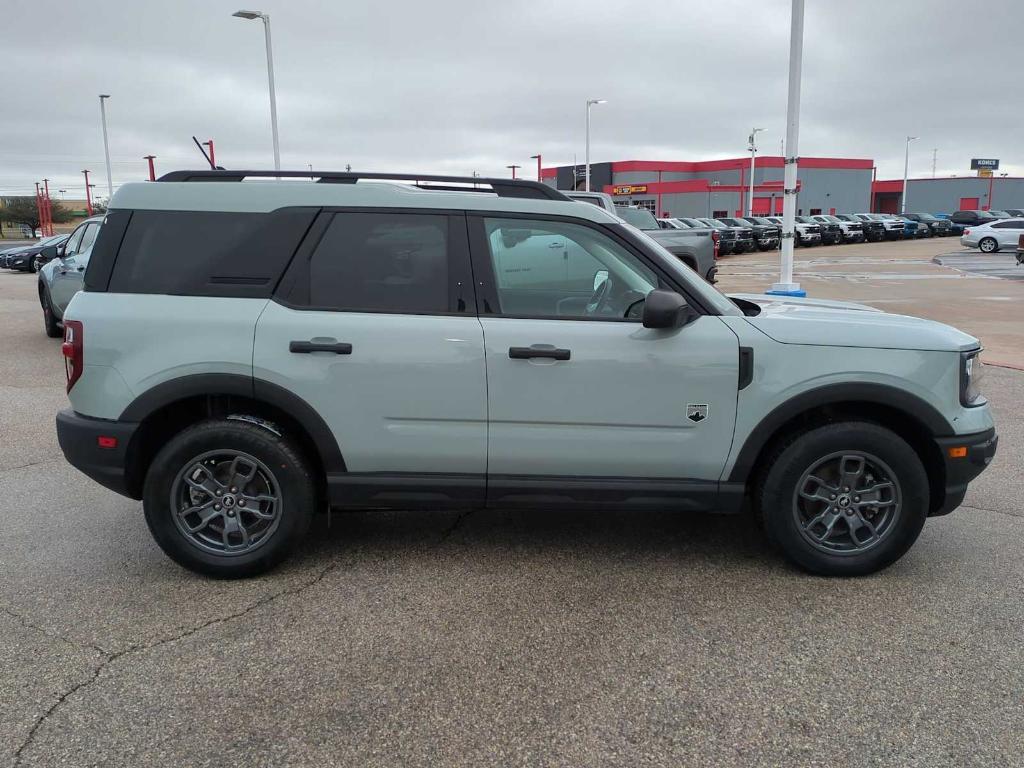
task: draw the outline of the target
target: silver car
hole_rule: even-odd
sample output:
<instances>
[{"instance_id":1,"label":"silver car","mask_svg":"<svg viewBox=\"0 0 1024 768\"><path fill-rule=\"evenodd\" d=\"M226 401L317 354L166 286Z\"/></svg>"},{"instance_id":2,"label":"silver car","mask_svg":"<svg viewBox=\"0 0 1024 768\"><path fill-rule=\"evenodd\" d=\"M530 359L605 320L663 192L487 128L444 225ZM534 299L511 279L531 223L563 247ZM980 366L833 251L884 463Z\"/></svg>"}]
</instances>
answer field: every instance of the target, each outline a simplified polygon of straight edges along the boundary
<instances>
[{"instance_id":1,"label":"silver car","mask_svg":"<svg viewBox=\"0 0 1024 768\"><path fill-rule=\"evenodd\" d=\"M977 247L982 253L995 253L1001 248L1016 249L1020 237L1024 232L1024 218L1011 218L969 227L965 229L960 240L961 244L968 247Z\"/></svg>"}]
</instances>

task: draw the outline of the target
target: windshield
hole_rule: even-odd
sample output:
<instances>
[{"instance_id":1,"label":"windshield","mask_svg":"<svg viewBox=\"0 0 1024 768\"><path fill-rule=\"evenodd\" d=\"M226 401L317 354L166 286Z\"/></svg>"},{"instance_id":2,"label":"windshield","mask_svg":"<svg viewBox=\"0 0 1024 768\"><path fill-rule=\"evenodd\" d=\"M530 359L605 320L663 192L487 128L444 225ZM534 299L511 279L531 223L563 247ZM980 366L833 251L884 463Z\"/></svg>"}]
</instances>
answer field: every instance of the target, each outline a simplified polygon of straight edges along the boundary
<instances>
[{"instance_id":1,"label":"windshield","mask_svg":"<svg viewBox=\"0 0 1024 768\"><path fill-rule=\"evenodd\" d=\"M616 214L627 223L641 230L647 231L656 230L660 228L653 214L647 209L636 207L616 206Z\"/></svg>"},{"instance_id":2,"label":"windshield","mask_svg":"<svg viewBox=\"0 0 1024 768\"><path fill-rule=\"evenodd\" d=\"M760 225L767 226L774 226L777 224L775 222L764 217L749 217L752 221Z\"/></svg>"},{"instance_id":3,"label":"windshield","mask_svg":"<svg viewBox=\"0 0 1024 768\"><path fill-rule=\"evenodd\" d=\"M1009 218L1010 215L1007 212L999 210L992 210L990 209L987 213L992 216L1003 218Z\"/></svg>"},{"instance_id":4,"label":"windshield","mask_svg":"<svg viewBox=\"0 0 1024 768\"><path fill-rule=\"evenodd\" d=\"M819 222L807 216L796 216L795 220L802 223L813 224L818 224Z\"/></svg>"},{"instance_id":5,"label":"windshield","mask_svg":"<svg viewBox=\"0 0 1024 768\"><path fill-rule=\"evenodd\" d=\"M826 215L822 217L827 221L834 223L843 223L843 221L836 216L830 215Z\"/></svg>"},{"instance_id":6,"label":"windshield","mask_svg":"<svg viewBox=\"0 0 1024 768\"><path fill-rule=\"evenodd\" d=\"M726 229L729 227L727 225L714 219L699 219L704 225L712 227L718 229Z\"/></svg>"},{"instance_id":7,"label":"windshield","mask_svg":"<svg viewBox=\"0 0 1024 768\"><path fill-rule=\"evenodd\" d=\"M709 226L695 219L691 218L684 218L679 220L692 228L705 228Z\"/></svg>"}]
</instances>

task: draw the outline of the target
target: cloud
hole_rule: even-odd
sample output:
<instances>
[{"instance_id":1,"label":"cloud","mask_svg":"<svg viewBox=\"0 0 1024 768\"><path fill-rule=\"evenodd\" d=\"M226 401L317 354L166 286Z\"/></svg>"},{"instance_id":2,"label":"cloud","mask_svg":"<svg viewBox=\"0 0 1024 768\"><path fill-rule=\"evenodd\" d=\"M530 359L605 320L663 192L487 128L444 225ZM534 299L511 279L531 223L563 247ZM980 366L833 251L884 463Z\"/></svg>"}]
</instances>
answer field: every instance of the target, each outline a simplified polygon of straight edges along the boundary
<instances>
[{"instance_id":1,"label":"cloud","mask_svg":"<svg viewBox=\"0 0 1024 768\"><path fill-rule=\"evenodd\" d=\"M510 162L531 168L530 154L543 153L547 165L583 157L584 101L595 97L609 100L594 110L592 159L699 159L742 155L751 126L762 126L761 151L776 151L785 126L790 5L786 0L644 3L603 0L402 0L327 2L273 0L260 7L271 15L284 166L429 171L504 175ZM5 19L4 55L9 84L0 135L0 194L30 193L44 175L73 195L82 191L81 168L90 168L101 192L105 184L97 93L111 93L108 109L114 184L146 177L145 154L156 154L158 171L202 165L190 137L215 138L219 162L229 167L270 168L272 163L262 24L230 17L239 4L230 0L105 0L102 4L15 0ZM811 1L807 6L800 154L875 158L881 178L902 176L905 135L922 136L912 145L911 172L929 176L933 147L938 149L938 172L968 174L971 156L1001 157L1005 171L1024 173L1024 161L1016 154L1022 113L1016 52L1024 7L1014 0L990 0L968 26L984 23L983 44L964 27L963 2L924 0Z\"/></svg>"}]
</instances>

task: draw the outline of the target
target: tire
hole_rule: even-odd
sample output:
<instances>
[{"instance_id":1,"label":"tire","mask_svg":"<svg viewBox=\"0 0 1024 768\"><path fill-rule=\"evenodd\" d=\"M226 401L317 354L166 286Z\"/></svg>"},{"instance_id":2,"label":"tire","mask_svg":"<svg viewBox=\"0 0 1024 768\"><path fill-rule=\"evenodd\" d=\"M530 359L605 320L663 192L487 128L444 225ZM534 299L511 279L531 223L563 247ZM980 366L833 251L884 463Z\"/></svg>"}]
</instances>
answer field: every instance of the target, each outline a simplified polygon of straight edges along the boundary
<instances>
[{"instance_id":1,"label":"tire","mask_svg":"<svg viewBox=\"0 0 1024 768\"><path fill-rule=\"evenodd\" d=\"M306 535L315 506L314 480L305 457L284 437L247 421L219 419L197 423L174 436L158 453L147 471L143 497L145 518L152 535L163 551L178 564L195 572L219 578L242 578L266 572L284 560ZM251 475L249 479L232 485L231 469ZM184 507L196 510L191 516L177 515Z\"/></svg>"},{"instance_id":2,"label":"tire","mask_svg":"<svg viewBox=\"0 0 1024 768\"><path fill-rule=\"evenodd\" d=\"M63 330L56 320L50 301L48 292L45 287L41 287L40 292L40 300L43 312L44 328L47 337L52 338L59 338L63 337Z\"/></svg>"},{"instance_id":3,"label":"tire","mask_svg":"<svg viewBox=\"0 0 1024 768\"><path fill-rule=\"evenodd\" d=\"M873 573L890 565L907 552L922 530L929 508L929 482L923 466L915 451L898 435L876 424L852 421L826 425L800 433L769 455L754 497L767 536L791 562L812 573L825 576L859 576ZM855 492L860 487L864 496L870 488L881 503L873 508ZM852 472L844 477L852 484L844 485L841 469L854 469L861 459L861 474L855 479ZM885 482L875 482L879 477L891 483L892 489L884 489Z\"/></svg>"},{"instance_id":4,"label":"tire","mask_svg":"<svg viewBox=\"0 0 1024 768\"><path fill-rule=\"evenodd\" d=\"M996 239L992 237L984 237L979 242L978 246L980 251L987 254L997 252L999 249L998 243Z\"/></svg>"}]
</instances>

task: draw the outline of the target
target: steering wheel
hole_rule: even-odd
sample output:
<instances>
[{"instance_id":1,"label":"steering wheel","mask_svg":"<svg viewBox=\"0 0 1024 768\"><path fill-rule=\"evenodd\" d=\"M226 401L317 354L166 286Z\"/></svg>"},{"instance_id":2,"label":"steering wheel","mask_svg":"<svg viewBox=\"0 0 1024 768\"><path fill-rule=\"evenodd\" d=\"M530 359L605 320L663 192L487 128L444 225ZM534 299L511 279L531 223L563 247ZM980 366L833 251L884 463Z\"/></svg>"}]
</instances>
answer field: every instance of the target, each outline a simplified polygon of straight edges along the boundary
<instances>
[{"instance_id":1,"label":"steering wheel","mask_svg":"<svg viewBox=\"0 0 1024 768\"><path fill-rule=\"evenodd\" d=\"M606 305L610 295L612 286L610 275L595 289L590 299L584 309L584 315L594 315L601 314L606 309Z\"/></svg>"}]
</instances>

